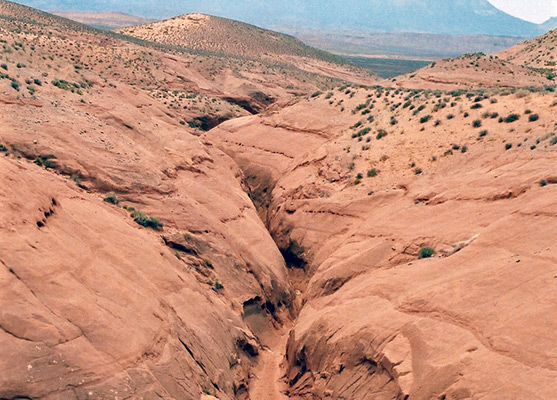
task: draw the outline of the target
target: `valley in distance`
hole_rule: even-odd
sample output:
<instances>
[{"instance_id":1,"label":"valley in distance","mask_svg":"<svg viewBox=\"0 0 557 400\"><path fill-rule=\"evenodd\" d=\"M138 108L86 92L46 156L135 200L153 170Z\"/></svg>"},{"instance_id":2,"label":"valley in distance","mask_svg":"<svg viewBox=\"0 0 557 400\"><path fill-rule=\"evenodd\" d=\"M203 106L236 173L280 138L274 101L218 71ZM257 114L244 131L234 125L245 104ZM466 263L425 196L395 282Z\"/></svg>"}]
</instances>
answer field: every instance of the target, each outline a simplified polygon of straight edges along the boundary
<instances>
[{"instance_id":1,"label":"valley in distance","mask_svg":"<svg viewBox=\"0 0 557 400\"><path fill-rule=\"evenodd\" d=\"M449 400L554 399L557 388L557 210L557 102L556 85L557 29L503 48L455 54L406 69L381 64L393 73L381 76L291 36L230 19L197 13L154 22L116 14L87 16L86 24L32 8L0 0L0 399L63 400L67 399L306 400ZM332 37L315 39L330 46L339 46Z\"/></svg>"}]
</instances>

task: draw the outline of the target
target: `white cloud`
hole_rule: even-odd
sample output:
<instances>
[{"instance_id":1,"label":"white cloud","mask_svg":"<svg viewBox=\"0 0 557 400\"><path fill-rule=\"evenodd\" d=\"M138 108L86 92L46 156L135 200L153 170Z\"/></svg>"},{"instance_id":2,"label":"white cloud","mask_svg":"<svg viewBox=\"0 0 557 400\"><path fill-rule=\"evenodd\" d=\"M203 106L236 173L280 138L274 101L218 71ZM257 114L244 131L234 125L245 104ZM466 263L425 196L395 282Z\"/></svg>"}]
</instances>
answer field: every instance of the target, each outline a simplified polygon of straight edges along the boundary
<instances>
[{"instance_id":1,"label":"white cloud","mask_svg":"<svg viewBox=\"0 0 557 400\"><path fill-rule=\"evenodd\" d=\"M488 0L496 7L514 16L530 21L538 23L543 22L550 18L550 17L557 16L557 0Z\"/></svg>"}]
</instances>

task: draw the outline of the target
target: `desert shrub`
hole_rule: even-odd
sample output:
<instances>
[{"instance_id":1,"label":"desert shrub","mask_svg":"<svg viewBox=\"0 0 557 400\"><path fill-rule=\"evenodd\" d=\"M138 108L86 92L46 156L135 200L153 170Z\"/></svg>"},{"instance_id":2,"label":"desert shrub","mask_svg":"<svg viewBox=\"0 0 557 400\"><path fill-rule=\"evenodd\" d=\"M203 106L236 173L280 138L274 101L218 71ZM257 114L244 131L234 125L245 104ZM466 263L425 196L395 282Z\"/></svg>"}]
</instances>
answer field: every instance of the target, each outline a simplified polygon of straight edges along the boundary
<instances>
[{"instance_id":1,"label":"desert shrub","mask_svg":"<svg viewBox=\"0 0 557 400\"><path fill-rule=\"evenodd\" d=\"M11 87L17 91L19 91L20 85L18 81L14 80L12 80L11 83Z\"/></svg>"},{"instance_id":2,"label":"desert shrub","mask_svg":"<svg viewBox=\"0 0 557 400\"><path fill-rule=\"evenodd\" d=\"M33 162L38 165L40 166L44 166L46 168L52 168L56 166L56 162L52 160L56 158L57 157L51 154L46 154L48 155L41 155L37 156Z\"/></svg>"},{"instance_id":3,"label":"desert shrub","mask_svg":"<svg viewBox=\"0 0 557 400\"><path fill-rule=\"evenodd\" d=\"M474 128L478 128L482 126L482 121L478 119L479 120L474 120L472 124Z\"/></svg>"},{"instance_id":4,"label":"desert shrub","mask_svg":"<svg viewBox=\"0 0 557 400\"><path fill-rule=\"evenodd\" d=\"M544 187L548 184L547 180L543 179L539 181L539 185L542 187Z\"/></svg>"},{"instance_id":5,"label":"desert shrub","mask_svg":"<svg viewBox=\"0 0 557 400\"><path fill-rule=\"evenodd\" d=\"M385 130L381 129L380 129L377 134L376 139L379 140L388 135L388 134Z\"/></svg>"},{"instance_id":6,"label":"desert shrub","mask_svg":"<svg viewBox=\"0 0 557 400\"><path fill-rule=\"evenodd\" d=\"M364 136L368 134L371 130L371 128L367 127L359 131L356 135L359 136Z\"/></svg>"},{"instance_id":7,"label":"desert shrub","mask_svg":"<svg viewBox=\"0 0 557 400\"><path fill-rule=\"evenodd\" d=\"M512 143L506 143L505 146L505 150L510 150L512 147Z\"/></svg>"},{"instance_id":8,"label":"desert shrub","mask_svg":"<svg viewBox=\"0 0 557 400\"><path fill-rule=\"evenodd\" d=\"M483 107L480 103L476 103L472 105L471 108L472 109L478 109Z\"/></svg>"},{"instance_id":9,"label":"desert shrub","mask_svg":"<svg viewBox=\"0 0 557 400\"><path fill-rule=\"evenodd\" d=\"M369 177L373 177L377 176L379 172L376 168L373 168L367 171L367 176Z\"/></svg>"},{"instance_id":10,"label":"desert shrub","mask_svg":"<svg viewBox=\"0 0 557 400\"><path fill-rule=\"evenodd\" d=\"M417 109L413 111L413 115L415 115L420 112L426 108L426 106L422 104L423 105L420 105Z\"/></svg>"},{"instance_id":11,"label":"desert shrub","mask_svg":"<svg viewBox=\"0 0 557 400\"><path fill-rule=\"evenodd\" d=\"M529 120L530 122L534 122L538 120L539 119L539 115L537 114L532 114L530 115L529 116Z\"/></svg>"},{"instance_id":12,"label":"desert shrub","mask_svg":"<svg viewBox=\"0 0 557 400\"><path fill-rule=\"evenodd\" d=\"M461 153L466 153L468 149L467 146L465 146L465 145L461 147Z\"/></svg>"},{"instance_id":13,"label":"desert shrub","mask_svg":"<svg viewBox=\"0 0 557 400\"><path fill-rule=\"evenodd\" d=\"M114 192L110 192L109 194L108 192L103 200L106 202L116 205L118 205L120 201L119 200Z\"/></svg>"},{"instance_id":14,"label":"desert shrub","mask_svg":"<svg viewBox=\"0 0 557 400\"><path fill-rule=\"evenodd\" d=\"M430 247L425 247L421 249L418 255L418 259L432 258L431 257L436 253L434 249Z\"/></svg>"},{"instance_id":15,"label":"desert shrub","mask_svg":"<svg viewBox=\"0 0 557 400\"><path fill-rule=\"evenodd\" d=\"M480 137L484 137L488 134L488 130L482 130L479 135Z\"/></svg>"},{"instance_id":16,"label":"desert shrub","mask_svg":"<svg viewBox=\"0 0 557 400\"><path fill-rule=\"evenodd\" d=\"M149 216L139 210L134 210L131 214L131 216L135 222L144 227L152 228L153 229L157 229L162 228L164 224L156 219L157 218L151 217Z\"/></svg>"},{"instance_id":17,"label":"desert shrub","mask_svg":"<svg viewBox=\"0 0 557 400\"><path fill-rule=\"evenodd\" d=\"M551 145L556 145L557 143L557 137L553 137L550 142Z\"/></svg>"},{"instance_id":18,"label":"desert shrub","mask_svg":"<svg viewBox=\"0 0 557 400\"><path fill-rule=\"evenodd\" d=\"M515 121L519 120L520 116L518 114L514 113L513 113L504 118L504 122L509 123L515 122Z\"/></svg>"},{"instance_id":19,"label":"desert shrub","mask_svg":"<svg viewBox=\"0 0 557 400\"><path fill-rule=\"evenodd\" d=\"M423 172L421 168L417 167L419 168L415 168L414 171L415 175L419 175L423 173L421 172Z\"/></svg>"},{"instance_id":20,"label":"desert shrub","mask_svg":"<svg viewBox=\"0 0 557 400\"><path fill-rule=\"evenodd\" d=\"M449 114L445 117L449 120L450 120L454 118L454 114Z\"/></svg>"},{"instance_id":21,"label":"desert shrub","mask_svg":"<svg viewBox=\"0 0 557 400\"><path fill-rule=\"evenodd\" d=\"M224 287L222 283L218 280L216 280L213 285L213 290L218 293L218 291L224 289Z\"/></svg>"},{"instance_id":22,"label":"desert shrub","mask_svg":"<svg viewBox=\"0 0 557 400\"><path fill-rule=\"evenodd\" d=\"M431 115L427 115L420 118L420 123L427 123L432 117Z\"/></svg>"},{"instance_id":23,"label":"desert shrub","mask_svg":"<svg viewBox=\"0 0 557 400\"><path fill-rule=\"evenodd\" d=\"M441 120L436 120L434 124L434 126L439 126L441 124Z\"/></svg>"}]
</instances>

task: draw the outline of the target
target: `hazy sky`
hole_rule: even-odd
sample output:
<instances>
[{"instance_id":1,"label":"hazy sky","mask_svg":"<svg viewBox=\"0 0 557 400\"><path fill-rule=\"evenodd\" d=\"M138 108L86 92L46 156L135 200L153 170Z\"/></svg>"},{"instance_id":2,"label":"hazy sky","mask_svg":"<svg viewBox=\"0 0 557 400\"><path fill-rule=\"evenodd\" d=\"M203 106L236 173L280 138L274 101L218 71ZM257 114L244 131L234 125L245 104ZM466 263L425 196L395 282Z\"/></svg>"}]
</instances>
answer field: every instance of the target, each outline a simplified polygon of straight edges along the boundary
<instances>
[{"instance_id":1,"label":"hazy sky","mask_svg":"<svg viewBox=\"0 0 557 400\"><path fill-rule=\"evenodd\" d=\"M533 22L540 23L545 21L551 17L557 16L557 0L488 0L496 7L514 16Z\"/></svg>"}]
</instances>

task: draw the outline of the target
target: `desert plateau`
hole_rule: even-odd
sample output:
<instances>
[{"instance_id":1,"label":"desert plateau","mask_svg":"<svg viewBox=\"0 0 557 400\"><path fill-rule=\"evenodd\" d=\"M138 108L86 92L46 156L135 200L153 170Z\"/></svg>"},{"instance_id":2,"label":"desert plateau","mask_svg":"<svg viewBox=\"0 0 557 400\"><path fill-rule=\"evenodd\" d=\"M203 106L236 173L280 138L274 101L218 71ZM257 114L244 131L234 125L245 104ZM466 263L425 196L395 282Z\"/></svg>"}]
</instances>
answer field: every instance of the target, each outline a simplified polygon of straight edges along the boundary
<instances>
[{"instance_id":1,"label":"desert plateau","mask_svg":"<svg viewBox=\"0 0 557 400\"><path fill-rule=\"evenodd\" d=\"M492 53L476 52L428 61L428 66L386 78L350 63L343 56L312 47L291 35L199 11L165 19L116 13L47 12L10 1L0 0L0 400L178 399L193 400L554 400L557 394L557 29L539 33L537 25L515 22L520 43Z\"/></svg>"}]
</instances>

